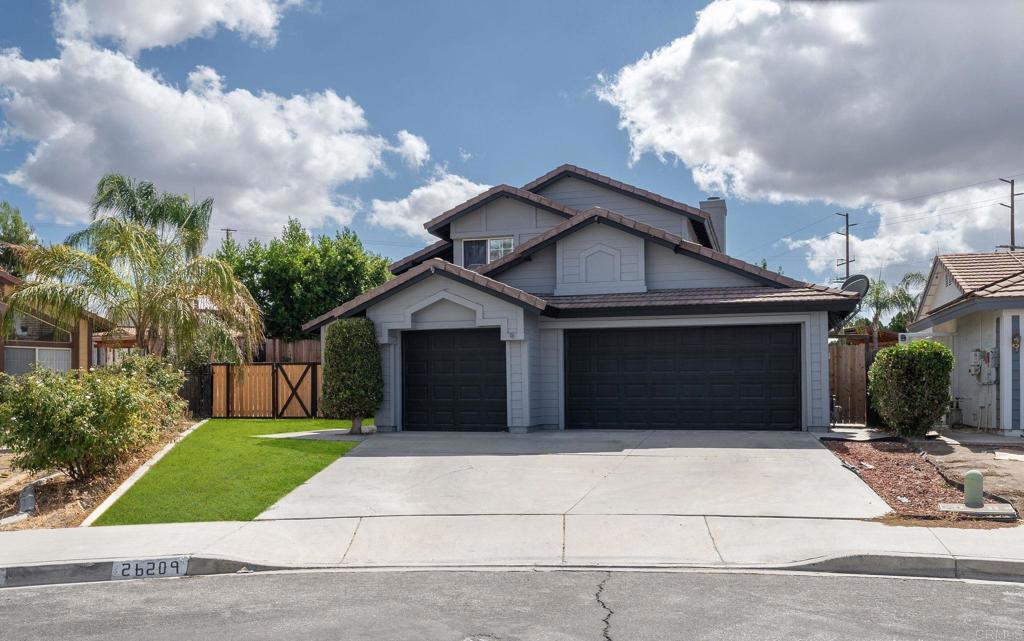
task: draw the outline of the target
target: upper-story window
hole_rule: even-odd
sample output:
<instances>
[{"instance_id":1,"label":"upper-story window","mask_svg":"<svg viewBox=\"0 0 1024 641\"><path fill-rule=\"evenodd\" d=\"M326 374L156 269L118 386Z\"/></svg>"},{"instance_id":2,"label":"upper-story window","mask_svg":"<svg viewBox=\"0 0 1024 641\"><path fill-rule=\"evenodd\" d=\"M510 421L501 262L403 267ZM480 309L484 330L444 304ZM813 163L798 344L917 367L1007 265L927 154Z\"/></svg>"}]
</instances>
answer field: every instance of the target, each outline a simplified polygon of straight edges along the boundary
<instances>
[{"instance_id":1,"label":"upper-story window","mask_svg":"<svg viewBox=\"0 0 1024 641\"><path fill-rule=\"evenodd\" d=\"M463 241L463 264L467 267L480 266L496 260L512 252L514 243L512 237L507 238L475 239Z\"/></svg>"}]
</instances>

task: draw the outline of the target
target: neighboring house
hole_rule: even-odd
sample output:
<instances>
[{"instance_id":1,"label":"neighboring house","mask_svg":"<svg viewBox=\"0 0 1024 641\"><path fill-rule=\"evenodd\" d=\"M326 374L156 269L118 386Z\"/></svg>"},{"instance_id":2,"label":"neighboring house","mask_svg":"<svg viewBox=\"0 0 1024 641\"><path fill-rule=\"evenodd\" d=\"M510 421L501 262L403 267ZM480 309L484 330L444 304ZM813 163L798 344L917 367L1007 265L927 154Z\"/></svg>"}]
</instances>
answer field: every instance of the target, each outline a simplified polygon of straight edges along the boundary
<instances>
[{"instance_id":1,"label":"neighboring house","mask_svg":"<svg viewBox=\"0 0 1024 641\"><path fill-rule=\"evenodd\" d=\"M955 359L951 391L960 408L949 420L972 426L1022 434L1021 404L1022 388L1020 339L1024 306L1024 253L1019 252L984 253L939 255L934 260L914 322L908 326L908 331L924 336L931 336L951 346Z\"/></svg>"},{"instance_id":2,"label":"neighboring house","mask_svg":"<svg viewBox=\"0 0 1024 641\"><path fill-rule=\"evenodd\" d=\"M14 312L8 332L0 333L0 371L15 375L29 372L36 363L57 371L64 371L76 368L89 369L94 363L94 359L91 338L94 328L107 329L110 323L93 314L83 314L72 327L57 323L43 312L33 313ZM24 281L0 269L0 289L2 293L0 304L0 315L5 315L9 308L3 301Z\"/></svg>"},{"instance_id":3,"label":"neighboring house","mask_svg":"<svg viewBox=\"0 0 1024 641\"><path fill-rule=\"evenodd\" d=\"M396 278L305 324L304 330L324 329L335 319L363 314L374 322L381 347L386 396L375 418L380 430L505 430L599 428L728 429L782 430L827 428L829 421L827 333L857 307L857 295L793 280L725 255L726 202L711 198L698 209L567 164L519 188L501 184L425 223L425 228L441 240L391 266Z\"/></svg>"}]
</instances>

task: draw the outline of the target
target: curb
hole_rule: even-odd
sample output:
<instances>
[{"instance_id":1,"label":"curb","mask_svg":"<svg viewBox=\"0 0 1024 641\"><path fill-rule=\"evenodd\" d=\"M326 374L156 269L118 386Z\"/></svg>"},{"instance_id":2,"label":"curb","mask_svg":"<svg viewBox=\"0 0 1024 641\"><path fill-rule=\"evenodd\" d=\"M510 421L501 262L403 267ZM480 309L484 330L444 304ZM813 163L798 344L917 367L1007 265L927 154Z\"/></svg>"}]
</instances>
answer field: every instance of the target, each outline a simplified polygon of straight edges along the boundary
<instances>
[{"instance_id":1,"label":"curb","mask_svg":"<svg viewBox=\"0 0 1024 641\"><path fill-rule=\"evenodd\" d=\"M210 419L204 419L191 426L186 430L178 435L157 452L151 458L138 468L112 493L94 510L86 517L78 527L89 527L101 516L143 476L147 471L167 454L179 443Z\"/></svg>"},{"instance_id":2,"label":"curb","mask_svg":"<svg viewBox=\"0 0 1024 641\"><path fill-rule=\"evenodd\" d=\"M710 564L606 565L547 565L541 564L514 566L486 565L387 566L367 565L334 565L288 566L253 563L231 558L186 555L137 560L131 563L140 563L176 560L184 562L186 566L183 573L163 576L115 576L115 567L123 565L124 561L89 561L31 565L0 568L0 588L7 588L129 580L282 571L313 571L336 570L365 571L446 571L484 569L493 571L514 570L553 571L610 570L640 570L651 571L696 570L719 571L728 570L775 571L918 578L963 579L1009 582L1024 582L1024 560L897 554L852 554L780 564Z\"/></svg>"}]
</instances>

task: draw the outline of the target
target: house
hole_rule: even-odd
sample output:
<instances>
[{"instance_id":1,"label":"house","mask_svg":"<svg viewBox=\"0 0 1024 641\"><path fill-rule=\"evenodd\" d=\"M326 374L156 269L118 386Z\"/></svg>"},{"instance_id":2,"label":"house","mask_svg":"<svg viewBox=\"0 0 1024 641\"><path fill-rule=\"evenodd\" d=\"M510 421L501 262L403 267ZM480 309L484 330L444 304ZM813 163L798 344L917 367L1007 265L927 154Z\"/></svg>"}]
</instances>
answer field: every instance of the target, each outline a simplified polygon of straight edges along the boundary
<instances>
[{"instance_id":1,"label":"house","mask_svg":"<svg viewBox=\"0 0 1024 641\"><path fill-rule=\"evenodd\" d=\"M520 188L501 184L431 219L424 227L440 240L390 266L396 277L305 324L305 331L323 330L335 319L361 315L373 320L381 349L386 395L375 419L380 430L506 430L608 428L804 430L827 429L829 419L827 334L858 305L858 295L793 280L726 255L726 201L711 198L696 208L572 165L563 165Z\"/></svg>"},{"instance_id":2,"label":"house","mask_svg":"<svg viewBox=\"0 0 1024 641\"><path fill-rule=\"evenodd\" d=\"M1021 410L1022 384L1020 343L1022 319L1024 315L1024 251L940 255L935 258L914 320L907 328L914 336L931 337L948 345L954 353L955 361L951 384L951 392L957 406L948 418L949 422L1020 435L1022 427Z\"/></svg>"},{"instance_id":3,"label":"house","mask_svg":"<svg viewBox=\"0 0 1024 641\"><path fill-rule=\"evenodd\" d=\"M94 328L109 329L109 322L95 314L85 313L71 326L57 322L42 312L34 313L14 312L8 332L0 333L0 371L15 375L26 373L37 363L58 372L78 368L89 369L95 362L91 338ZM7 315L8 307L4 302L15 289L24 283L21 279L0 269L0 316Z\"/></svg>"}]
</instances>

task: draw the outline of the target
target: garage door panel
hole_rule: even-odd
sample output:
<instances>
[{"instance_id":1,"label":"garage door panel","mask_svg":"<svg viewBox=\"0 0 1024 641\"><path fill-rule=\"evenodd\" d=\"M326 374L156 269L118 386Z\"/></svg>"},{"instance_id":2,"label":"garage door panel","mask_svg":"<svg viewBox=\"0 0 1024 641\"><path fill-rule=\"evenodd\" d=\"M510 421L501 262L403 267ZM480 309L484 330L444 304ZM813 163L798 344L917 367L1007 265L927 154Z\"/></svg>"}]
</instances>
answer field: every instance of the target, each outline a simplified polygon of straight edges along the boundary
<instances>
[{"instance_id":1,"label":"garage door panel","mask_svg":"<svg viewBox=\"0 0 1024 641\"><path fill-rule=\"evenodd\" d=\"M507 429L505 348L497 329L475 330L409 331L402 334L403 374L403 429L412 430L494 431Z\"/></svg>"},{"instance_id":2,"label":"garage door panel","mask_svg":"<svg viewBox=\"0 0 1024 641\"><path fill-rule=\"evenodd\" d=\"M800 333L798 325L763 326L565 330L566 423L568 428L795 429L800 428Z\"/></svg>"}]
</instances>

